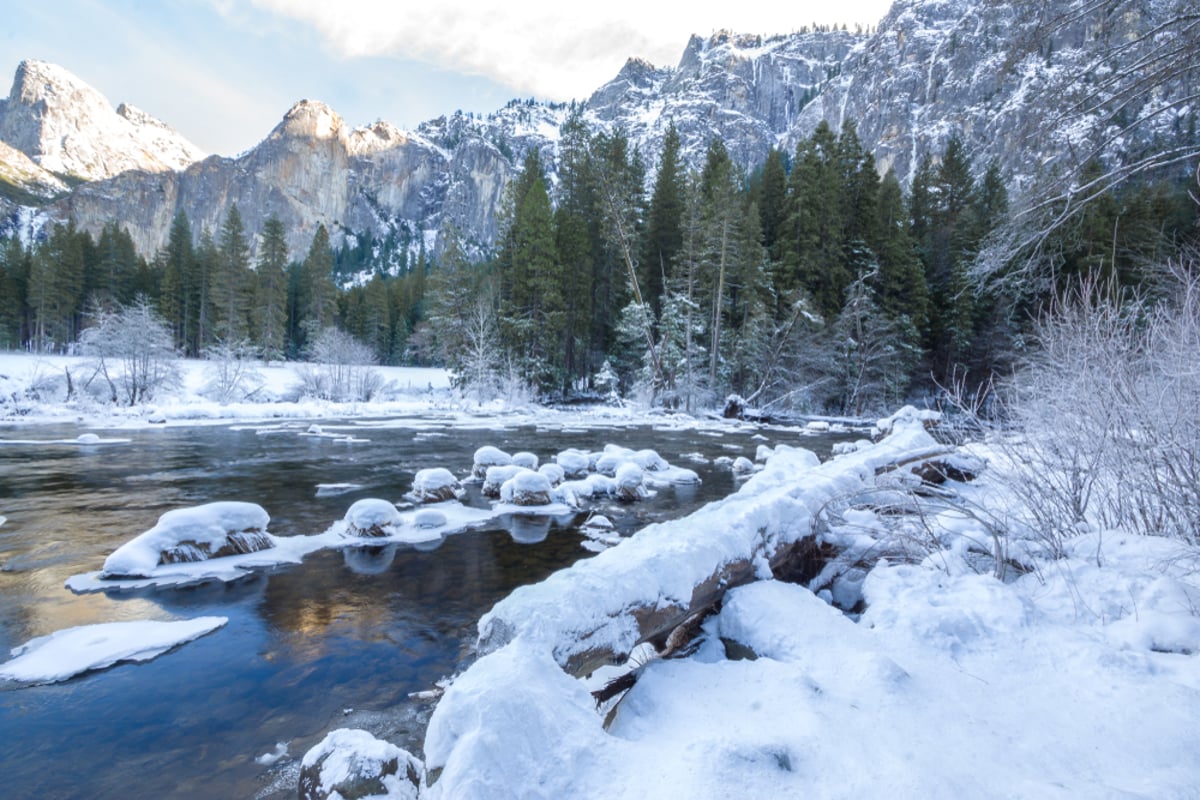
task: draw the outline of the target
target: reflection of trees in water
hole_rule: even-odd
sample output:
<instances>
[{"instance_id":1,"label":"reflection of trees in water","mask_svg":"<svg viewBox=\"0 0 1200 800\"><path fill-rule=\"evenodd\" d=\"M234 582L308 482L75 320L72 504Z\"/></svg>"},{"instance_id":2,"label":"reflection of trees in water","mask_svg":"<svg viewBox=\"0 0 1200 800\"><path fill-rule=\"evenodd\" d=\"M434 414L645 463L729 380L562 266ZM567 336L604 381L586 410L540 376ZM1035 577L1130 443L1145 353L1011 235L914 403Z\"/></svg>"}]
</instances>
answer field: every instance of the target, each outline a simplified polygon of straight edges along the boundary
<instances>
[{"instance_id":1,"label":"reflection of trees in water","mask_svg":"<svg viewBox=\"0 0 1200 800\"><path fill-rule=\"evenodd\" d=\"M475 623L493 604L519 586L539 581L554 571L590 555L580 547L580 537L574 529L561 529L553 519L523 517L518 525L509 528L467 532L447 537L438 549L424 553L398 544L313 554L302 565L271 576L261 604L261 614L273 628L299 637L288 643L319 654L330 648L338 636L363 641L389 640L408 650L426 639L473 637ZM513 537L541 535L537 544L520 544Z\"/></svg>"}]
</instances>

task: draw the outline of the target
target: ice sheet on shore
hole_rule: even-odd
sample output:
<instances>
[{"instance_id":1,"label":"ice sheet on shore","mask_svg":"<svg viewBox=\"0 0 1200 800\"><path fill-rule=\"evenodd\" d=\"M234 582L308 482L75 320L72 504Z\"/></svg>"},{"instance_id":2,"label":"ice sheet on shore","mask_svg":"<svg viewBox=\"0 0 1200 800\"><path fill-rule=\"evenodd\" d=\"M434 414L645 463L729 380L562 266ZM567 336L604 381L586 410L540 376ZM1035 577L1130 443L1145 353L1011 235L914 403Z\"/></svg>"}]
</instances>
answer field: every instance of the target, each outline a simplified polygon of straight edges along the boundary
<instances>
[{"instance_id":1,"label":"ice sheet on shore","mask_svg":"<svg viewBox=\"0 0 1200 800\"><path fill-rule=\"evenodd\" d=\"M228 618L214 616L178 621L134 621L103 623L70 628L30 640L12 651L13 659L0 665L0 679L25 683L42 684L63 681L82 673L105 668L121 662L140 662L150 660L178 646L216 630L226 624Z\"/></svg>"}]
</instances>

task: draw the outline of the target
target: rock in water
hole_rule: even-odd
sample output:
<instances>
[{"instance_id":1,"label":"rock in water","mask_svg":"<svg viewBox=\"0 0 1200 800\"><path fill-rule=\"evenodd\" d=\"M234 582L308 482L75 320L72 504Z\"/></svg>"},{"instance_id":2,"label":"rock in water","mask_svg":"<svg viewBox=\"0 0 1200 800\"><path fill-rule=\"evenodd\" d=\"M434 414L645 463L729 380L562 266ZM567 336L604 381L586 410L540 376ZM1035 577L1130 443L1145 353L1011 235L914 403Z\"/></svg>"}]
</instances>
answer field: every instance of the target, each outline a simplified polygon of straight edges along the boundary
<instances>
[{"instance_id":1,"label":"rock in water","mask_svg":"<svg viewBox=\"0 0 1200 800\"><path fill-rule=\"evenodd\" d=\"M383 537L391 534L389 529L402 523L400 515L394 504L382 499L367 498L355 502L348 510L344 519L347 524L347 534L356 537Z\"/></svg>"},{"instance_id":2,"label":"rock in water","mask_svg":"<svg viewBox=\"0 0 1200 800\"><path fill-rule=\"evenodd\" d=\"M485 446L478 449L474 455L472 475L475 479L484 479L489 467L498 466L507 466L513 463L512 456L493 446Z\"/></svg>"},{"instance_id":3,"label":"rock in water","mask_svg":"<svg viewBox=\"0 0 1200 800\"><path fill-rule=\"evenodd\" d=\"M538 472L523 470L504 483L501 487L500 499L504 502L523 507L540 506L551 504L551 488L550 483L546 476Z\"/></svg>"},{"instance_id":4,"label":"rock in water","mask_svg":"<svg viewBox=\"0 0 1200 800\"><path fill-rule=\"evenodd\" d=\"M301 800L327 800L335 796L348 800L385 796L394 800L417 800L424 772L424 764L402 748L376 738L366 731L354 729L338 729L329 733L322 741L307 752L302 761L298 792Z\"/></svg>"},{"instance_id":5,"label":"rock in water","mask_svg":"<svg viewBox=\"0 0 1200 800\"><path fill-rule=\"evenodd\" d=\"M444 468L429 468L420 470L415 474L411 496L419 503L434 503L457 499L462 492L462 488L459 482L449 470Z\"/></svg>"},{"instance_id":6,"label":"rock in water","mask_svg":"<svg viewBox=\"0 0 1200 800\"><path fill-rule=\"evenodd\" d=\"M170 511L162 515L155 526L120 547L106 559L102 572L104 578L150 577L159 565L174 563L191 562L255 552L273 547L275 541L266 531L270 517L261 506L246 502L226 501Z\"/></svg>"}]
</instances>

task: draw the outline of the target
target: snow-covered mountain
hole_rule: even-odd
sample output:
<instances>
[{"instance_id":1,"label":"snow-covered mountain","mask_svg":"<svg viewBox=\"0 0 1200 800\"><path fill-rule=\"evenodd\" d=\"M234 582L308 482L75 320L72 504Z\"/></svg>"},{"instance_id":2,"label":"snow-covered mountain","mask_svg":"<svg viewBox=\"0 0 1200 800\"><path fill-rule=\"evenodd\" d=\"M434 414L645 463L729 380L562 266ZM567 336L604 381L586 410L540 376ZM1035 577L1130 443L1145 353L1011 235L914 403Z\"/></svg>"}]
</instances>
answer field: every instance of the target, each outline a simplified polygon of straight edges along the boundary
<instances>
[{"instance_id":1,"label":"snow-covered mountain","mask_svg":"<svg viewBox=\"0 0 1200 800\"><path fill-rule=\"evenodd\" d=\"M671 123L679 131L686 160L697 167L711 138L720 136L735 159L750 169L775 145L791 152L823 119L836 129L851 118L882 171L891 167L906 181L924 153L939 154L952 133L960 136L977 171L996 159L1015 196L1064 161L1077 161L1094 150L1114 159L1129 157L1146 144L1197 142L1197 103L1173 102L1197 93L1196 42L1181 42L1182 66L1154 93L1139 94L1123 76L1139 77L1148 47L1162 44L1170 29L1141 39L1188 0L1097 3L1092 0L1047 0L1033 9L1018 0L898 0L874 32L810 31L766 38L725 33L689 40L676 67L656 67L635 58L584 103L584 120L595 129L626 131L653 173L664 132ZM478 251L496 237L496 210L527 149L538 148L553 176L560 127L570 112L567 106L516 100L488 116L454 113L403 132L384 122L352 131L332 109L306 100L296 105L260 144L236 158L214 157L186 166L193 152L162 144L156 164L80 186L36 215L41 220L74 218L84 229L97 230L113 218L125 225L144 254L163 245L176 210L185 210L196 231L216 228L235 202L250 232L257 232L268 215L278 215L289 232L292 255L301 257L318 222L327 225L334 240L389 242L386 248L429 246L444 219L451 219ZM51 66L26 61L0 116L0 137L53 171L85 176L84 163L110 163L78 145L70 162L48 144L24 144L29 119L64 120L76 104L98 118L107 101ZM153 128L126 108L117 118L144 133ZM1099 109L1096 99L1117 98L1119 114ZM1134 136L1118 126L1144 119ZM64 123L46 121L39 130L59 130ZM34 81L32 74L58 76Z\"/></svg>"},{"instance_id":2,"label":"snow-covered mountain","mask_svg":"<svg viewBox=\"0 0 1200 800\"><path fill-rule=\"evenodd\" d=\"M180 134L150 115L128 104L114 108L101 93L63 68L43 61L25 60L18 66L9 96L0 102L0 141L21 152L44 170L63 178L91 181L102 180L132 169L151 171L180 170L201 159L205 155Z\"/></svg>"}]
</instances>

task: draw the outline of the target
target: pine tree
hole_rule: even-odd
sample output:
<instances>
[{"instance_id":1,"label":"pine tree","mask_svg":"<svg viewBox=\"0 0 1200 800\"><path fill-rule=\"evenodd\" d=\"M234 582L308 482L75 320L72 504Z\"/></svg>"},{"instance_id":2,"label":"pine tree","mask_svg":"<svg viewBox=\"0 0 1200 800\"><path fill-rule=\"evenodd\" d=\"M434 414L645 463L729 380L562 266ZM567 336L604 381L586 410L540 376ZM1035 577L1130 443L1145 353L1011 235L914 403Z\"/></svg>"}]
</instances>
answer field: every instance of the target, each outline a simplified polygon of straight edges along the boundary
<instances>
[{"instance_id":1,"label":"pine tree","mask_svg":"<svg viewBox=\"0 0 1200 800\"><path fill-rule=\"evenodd\" d=\"M255 276L256 288L254 305L257 324L255 342L265 361L283 357L286 329L287 299L287 248L284 226L277 216L271 215L264 224Z\"/></svg>"},{"instance_id":2,"label":"pine tree","mask_svg":"<svg viewBox=\"0 0 1200 800\"><path fill-rule=\"evenodd\" d=\"M336 288L333 276L333 254L327 229L320 223L315 232L307 255L302 265L300 315L300 328L306 341L312 341L318 333L334 324L336 309Z\"/></svg>"},{"instance_id":3,"label":"pine tree","mask_svg":"<svg viewBox=\"0 0 1200 800\"><path fill-rule=\"evenodd\" d=\"M769 151L763 166L762 175L756 200L759 212L763 246L767 249L771 261L779 261L781 257L778 242L785 226L787 209L787 178L783 151L773 148Z\"/></svg>"},{"instance_id":4,"label":"pine tree","mask_svg":"<svg viewBox=\"0 0 1200 800\"><path fill-rule=\"evenodd\" d=\"M249 331L249 315L253 288L251 278L249 248L240 214L236 204L230 207L221 229L217 260L212 283L212 295L215 312L214 331L217 338L227 344L232 345L247 338Z\"/></svg>"},{"instance_id":5,"label":"pine tree","mask_svg":"<svg viewBox=\"0 0 1200 800\"><path fill-rule=\"evenodd\" d=\"M915 336L924 330L927 323L928 307L928 292L925 280L925 274L908 226L908 214L905 208L902 190L893 170L889 170L880 183L877 204L878 211L876 239L872 247L878 258L879 267L872 285L881 308L890 318L899 322L906 320Z\"/></svg>"},{"instance_id":6,"label":"pine tree","mask_svg":"<svg viewBox=\"0 0 1200 800\"><path fill-rule=\"evenodd\" d=\"M672 123L665 133L659 168L647 213L646 231L643 240L643 251L640 261L641 272L639 278L644 299L650 304L655 314L659 313L666 278L672 271L682 243L681 221L682 207L682 165L680 153L680 138Z\"/></svg>"}]
</instances>

